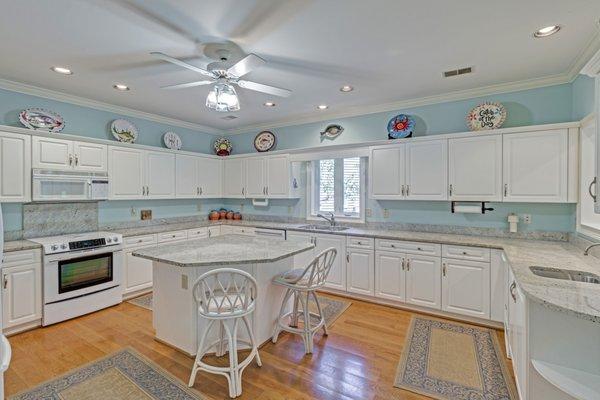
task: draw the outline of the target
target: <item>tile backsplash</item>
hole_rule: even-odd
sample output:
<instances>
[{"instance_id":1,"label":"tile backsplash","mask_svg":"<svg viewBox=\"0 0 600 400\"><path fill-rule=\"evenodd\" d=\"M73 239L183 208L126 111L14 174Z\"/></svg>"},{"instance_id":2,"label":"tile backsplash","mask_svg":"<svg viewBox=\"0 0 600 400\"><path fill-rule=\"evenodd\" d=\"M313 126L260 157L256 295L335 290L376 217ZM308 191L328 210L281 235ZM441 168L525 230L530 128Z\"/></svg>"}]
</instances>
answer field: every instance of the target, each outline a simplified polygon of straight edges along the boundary
<instances>
[{"instance_id":1,"label":"tile backsplash","mask_svg":"<svg viewBox=\"0 0 600 400\"><path fill-rule=\"evenodd\" d=\"M76 233L98 231L98 204L95 202L82 202L80 203L39 203L25 204L23 207L23 238L29 238Z\"/></svg>"}]
</instances>

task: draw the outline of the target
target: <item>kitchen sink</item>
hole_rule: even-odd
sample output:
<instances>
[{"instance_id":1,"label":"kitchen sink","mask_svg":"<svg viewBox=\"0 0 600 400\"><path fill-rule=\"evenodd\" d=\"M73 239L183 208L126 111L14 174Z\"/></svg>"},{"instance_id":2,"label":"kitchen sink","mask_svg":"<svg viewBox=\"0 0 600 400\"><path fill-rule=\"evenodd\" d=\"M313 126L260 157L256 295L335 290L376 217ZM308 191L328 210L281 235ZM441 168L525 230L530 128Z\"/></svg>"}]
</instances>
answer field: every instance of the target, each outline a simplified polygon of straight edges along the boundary
<instances>
[{"instance_id":1,"label":"kitchen sink","mask_svg":"<svg viewBox=\"0 0 600 400\"><path fill-rule=\"evenodd\" d=\"M343 231L349 229L349 227L342 226L338 226L324 225L310 224L312 225L306 225L298 227L301 229L311 230L332 231Z\"/></svg>"},{"instance_id":2,"label":"kitchen sink","mask_svg":"<svg viewBox=\"0 0 600 400\"><path fill-rule=\"evenodd\" d=\"M569 280L573 281L589 283L600 284L600 276L589 272L580 271L538 266L530 266L530 270L536 275L548 278L555 279Z\"/></svg>"}]
</instances>

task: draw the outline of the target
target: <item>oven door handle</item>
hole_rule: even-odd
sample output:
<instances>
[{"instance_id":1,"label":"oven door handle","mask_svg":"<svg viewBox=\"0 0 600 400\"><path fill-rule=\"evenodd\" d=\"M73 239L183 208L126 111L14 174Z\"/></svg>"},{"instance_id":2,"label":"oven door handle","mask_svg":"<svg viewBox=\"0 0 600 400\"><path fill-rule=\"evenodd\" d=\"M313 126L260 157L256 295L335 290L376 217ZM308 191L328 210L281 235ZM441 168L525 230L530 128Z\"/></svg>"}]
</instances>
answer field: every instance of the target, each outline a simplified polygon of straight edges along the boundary
<instances>
[{"instance_id":1,"label":"oven door handle","mask_svg":"<svg viewBox=\"0 0 600 400\"><path fill-rule=\"evenodd\" d=\"M88 249L80 250L72 252L67 252L51 255L45 256L46 262L48 264L52 263L55 264L59 261L74 259L87 256L99 254L112 253L118 253L122 251L122 245L114 245L112 246L108 246L97 248Z\"/></svg>"}]
</instances>

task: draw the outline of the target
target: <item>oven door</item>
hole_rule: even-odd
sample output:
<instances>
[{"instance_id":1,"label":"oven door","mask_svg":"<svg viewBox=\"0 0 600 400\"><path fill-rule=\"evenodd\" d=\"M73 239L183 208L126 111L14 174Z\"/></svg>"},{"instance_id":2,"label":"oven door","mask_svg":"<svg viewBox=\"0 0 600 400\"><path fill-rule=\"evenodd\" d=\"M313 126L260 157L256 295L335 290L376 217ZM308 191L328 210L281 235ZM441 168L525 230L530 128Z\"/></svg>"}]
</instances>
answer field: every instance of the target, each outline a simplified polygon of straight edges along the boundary
<instances>
[{"instance_id":1,"label":"oven door","mask_svg":"<svg viewBox=\"0 0 600 400\"><path fill-rule=\"evenodd\" d=\"M44 303L48 304L62 301L113 288L121 284L122 268L122 250L109 247L60 254L55 256L48 256L44 264Z\"/></svg>"}]
</instances>

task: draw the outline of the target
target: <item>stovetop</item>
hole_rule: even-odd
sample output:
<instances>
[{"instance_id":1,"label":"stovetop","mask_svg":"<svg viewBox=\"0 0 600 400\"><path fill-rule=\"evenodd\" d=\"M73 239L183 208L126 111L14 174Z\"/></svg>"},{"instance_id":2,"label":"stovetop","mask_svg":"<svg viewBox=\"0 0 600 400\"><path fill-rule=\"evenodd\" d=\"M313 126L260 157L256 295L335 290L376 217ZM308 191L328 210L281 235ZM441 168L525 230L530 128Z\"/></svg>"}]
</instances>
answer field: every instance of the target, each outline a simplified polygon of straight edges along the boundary
<instances>
[{"instance_id":1,"label":"stovetop","mask_svg":"<svg viewBox=\"0 0 600 400\"><path fill-rule=\"evenodd\" d=\"M43 245L45 255L75 251L86 249L117 245L121 244L123 240L121 234L110 232L98 231L100 232L92 232L77 234L73 234L35 238L29 240Z\"/></svg>"}]
</instances>

